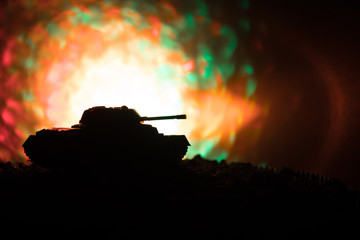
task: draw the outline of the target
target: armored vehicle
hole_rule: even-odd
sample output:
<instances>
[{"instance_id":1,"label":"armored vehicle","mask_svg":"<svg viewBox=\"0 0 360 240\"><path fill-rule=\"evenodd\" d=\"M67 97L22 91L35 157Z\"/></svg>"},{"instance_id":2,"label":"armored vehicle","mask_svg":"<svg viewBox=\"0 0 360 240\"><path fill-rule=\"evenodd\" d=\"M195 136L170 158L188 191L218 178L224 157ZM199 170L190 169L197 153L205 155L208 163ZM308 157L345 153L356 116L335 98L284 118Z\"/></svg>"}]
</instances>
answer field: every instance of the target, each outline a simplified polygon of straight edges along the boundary
<instances>
[{"instance_id":1,"label":"armored vehicle","mask_svg":"<svg viewBox=\"0 0 360 240\"><path fill-rule=\"evenodd\" d=\"M79 123L74 125L69 128L59 128L43 129L36 132L36 135L30 135L23 145L24 151L32 163L34 163L42 167L51 169L72 168L81 168L95 166L105 166L112 167L121 165L125 166L129 164L143 166L153 165L174 164L180 162L185 155L190 144L185 135L165 135L158 132L157 128L143 123L143 121L177 119L186 119L186 115L182 115L151 117L142 117L136 111L125 106L119 107L112 107L97 106L88 109L84 111Z\"/></svg>"}]
</instances>

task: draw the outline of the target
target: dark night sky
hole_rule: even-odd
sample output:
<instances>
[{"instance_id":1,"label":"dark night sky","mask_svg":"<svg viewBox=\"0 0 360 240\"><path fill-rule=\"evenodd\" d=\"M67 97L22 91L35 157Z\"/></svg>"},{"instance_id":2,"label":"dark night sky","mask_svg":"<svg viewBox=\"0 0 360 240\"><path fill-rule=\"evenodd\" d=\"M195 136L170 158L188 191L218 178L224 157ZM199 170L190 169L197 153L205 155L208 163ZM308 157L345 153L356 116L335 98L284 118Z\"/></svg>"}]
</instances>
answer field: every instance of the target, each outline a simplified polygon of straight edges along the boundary
<instances>
[{"instance_id":1,"label":"dark night sky","mask_svg":"<svg viewBox=\"0 0 360 240\"><path fill-rule=\"evenodd\" d=\"M278 166L288 166L296 169L313 171L337 177L354 187L360 188L360 156L358 143L360 134L360 104L359 100L360 86L360 45L360 22L359 9L354 1L289 1L277 0L273 1L257 0L252 0L247 14L251 23L253 39L260 37L263 45L263 50L261 54L250 53L261 83L256 93L264 96L273 105L273 111L264 129L262 139L256 151L273 165ZM231 25L238 19L239 9L228 1L210 1L209 5L213 6L213 13L219 17L222 21ZM304 99L302 109L296 114L285 120L287 102L291 101L291 97L299 93ZM266 68L269 62L275 70L270 76L265 76Z\"/></svg>"},{"instance_id":2,"label":"dark night sky","mask_svg":"<svg viewBox=\"0 0 360 240\"><path fill-rule=\"evenodd\" d=\"M330 136L336 144L325 146L325 151L333 153L321 161L328 162L328 168L324 171L331 175L335 175L354 186L360 187L360 180L358 176L360 171L360 155L358 149L360 130L360 108L359 99L360 87L359 74L360 60L359 33L360 27L359 7L355 7L355 2L347 1L252 1L252 13L255 18L263 18L268 25L270 38L274 41L278 41L296 52L304 46L310 50L301 54L311 61L316 71L323 73L328 70L336 74L335 79L331 80L324 78L324 83L329 87L327 91L330 99L324 102L330 110L328 114L334 114L333 127L341 130L334 130ZM319 56L324 60L319 63L314 59ZM336 146L335 152L331 147Z\"/></svg>"}]
</instances>

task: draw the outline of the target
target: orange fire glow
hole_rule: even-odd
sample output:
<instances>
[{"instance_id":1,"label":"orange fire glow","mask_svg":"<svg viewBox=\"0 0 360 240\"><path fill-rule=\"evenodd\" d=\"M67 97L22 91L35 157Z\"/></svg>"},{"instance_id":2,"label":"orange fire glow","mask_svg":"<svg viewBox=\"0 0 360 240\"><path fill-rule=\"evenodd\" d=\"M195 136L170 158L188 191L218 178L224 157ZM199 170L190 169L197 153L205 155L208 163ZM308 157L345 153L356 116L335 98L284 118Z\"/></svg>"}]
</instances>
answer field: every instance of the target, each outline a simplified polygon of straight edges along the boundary
<instances>
[{"instance_id":1,"label":"orange fire glow","mask_svg":"<svg viewBox=\"0 0 360 240\"><path fill-rule=\"evenodd\" d=\"M78 122L84 110L94 106L119 106L126 105L137 110L142 116L151 116L181 114L187 114L187 120L179 121L156 121L152 123L161 132L168 134L185 134L191 142L196 142L187 156L198 154L206 155L209 148L220 147L225 154L231 148L237 131L261 114L261 107L244 96L236 96L226 90L226 77L217 74L205 90L188 85L190 74L197 74L209 71L213 57L206 56L196 59L184 51L177 42L176 30L163 22L154 14L141 15L136 11L129 8L120 9L111 5L99 4L98 13L83 6L65 10L55 16L51 22L40 22L24 35L20 35L17 40L3 55L3 64L10 65L13 57L9 51L14 48L21 54L18 58L25 59L24 63L28 76L28 84L21 90L25 101L21 103L27 111L33 113L36 117L33 126L33 130L52 127L68 127ZM1 111L2 120L10 126L17 128L22 140L33 133L17 122L7 108ZM169 8L169 4L164 4L164 9L173 12L177 10ZM175 14L179 21L186 21L183 16ZM31 49L36 47L36 54L31 54ZM213 24L208 24L210 35ZM202 17L202 24L207 23ZM5 136L0 134L0 141ZM14 102L13 107L20 103ZM12 77L17 78L16 73Z\"/></svg>"}]
</instances>

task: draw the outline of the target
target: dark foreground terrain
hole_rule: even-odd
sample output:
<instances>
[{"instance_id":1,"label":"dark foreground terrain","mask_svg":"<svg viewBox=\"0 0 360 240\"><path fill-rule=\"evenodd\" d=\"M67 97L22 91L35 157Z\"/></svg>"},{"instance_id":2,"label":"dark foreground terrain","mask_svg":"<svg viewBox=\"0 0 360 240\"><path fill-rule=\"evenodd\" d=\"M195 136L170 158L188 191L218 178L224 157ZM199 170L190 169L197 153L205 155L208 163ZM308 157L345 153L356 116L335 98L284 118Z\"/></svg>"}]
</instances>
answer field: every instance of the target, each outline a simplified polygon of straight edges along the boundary
<instances>
[{"instance_id":1,"label":"dark foreground terrain","mask_svg":"<svg viewBox=\"0 0 360 240\"><path fill-rule=\"evenodd\" d=\"M45 170L35 166L0 164L1 209L0 214L0 239L27 239L34 237L50 239L89 238L105 239L144 238L153 237L171 239L215 239L254 239L263 238L292 239L337 237L343 239L359 237L359 193L350 189L340 181L326 177L297 172L289 169L279 169L259 168L247 163L228 164L205 160L199 157L189 160L184 160L178 165L161 169L145 170L106 166L99 166L96 170L56 171Z\"/></svg>"}]
</instances>

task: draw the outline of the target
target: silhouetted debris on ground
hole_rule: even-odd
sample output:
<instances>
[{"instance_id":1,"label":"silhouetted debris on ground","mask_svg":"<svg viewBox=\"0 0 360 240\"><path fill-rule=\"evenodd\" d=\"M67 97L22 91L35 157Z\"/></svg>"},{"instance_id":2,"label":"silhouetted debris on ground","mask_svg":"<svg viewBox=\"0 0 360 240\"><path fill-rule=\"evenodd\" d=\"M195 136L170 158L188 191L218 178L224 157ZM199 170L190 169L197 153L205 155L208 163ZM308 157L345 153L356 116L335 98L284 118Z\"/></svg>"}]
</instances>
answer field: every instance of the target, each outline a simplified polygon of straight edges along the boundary
<instances>
[{"instance_id":1,"label":"silhouetted debris on ground","mask_svg":"<svg viewBox=\"0 0 360 240\"><path fill-rule=\"evenodd\" d=\"M114 169L100 166L84 171L48 170L32 165L0 163L1 213L1 236L23 239L31 236L52 238L73 236L82 237L88 236L109 239L119 238L125 236L134 238L150 236L169 238L239 238L267 238L272 237L283 238L324 237L348 237L354 234L358 235L359 217L359 193L350 189L340 181L322 176L294 171L286 168L280 169L262 168L246 163L227 164L223 162L209 161L198 156L191 160L184 160L177 166L166 169L139 170L135 169Z\"/></svg>"}]
</instances>

